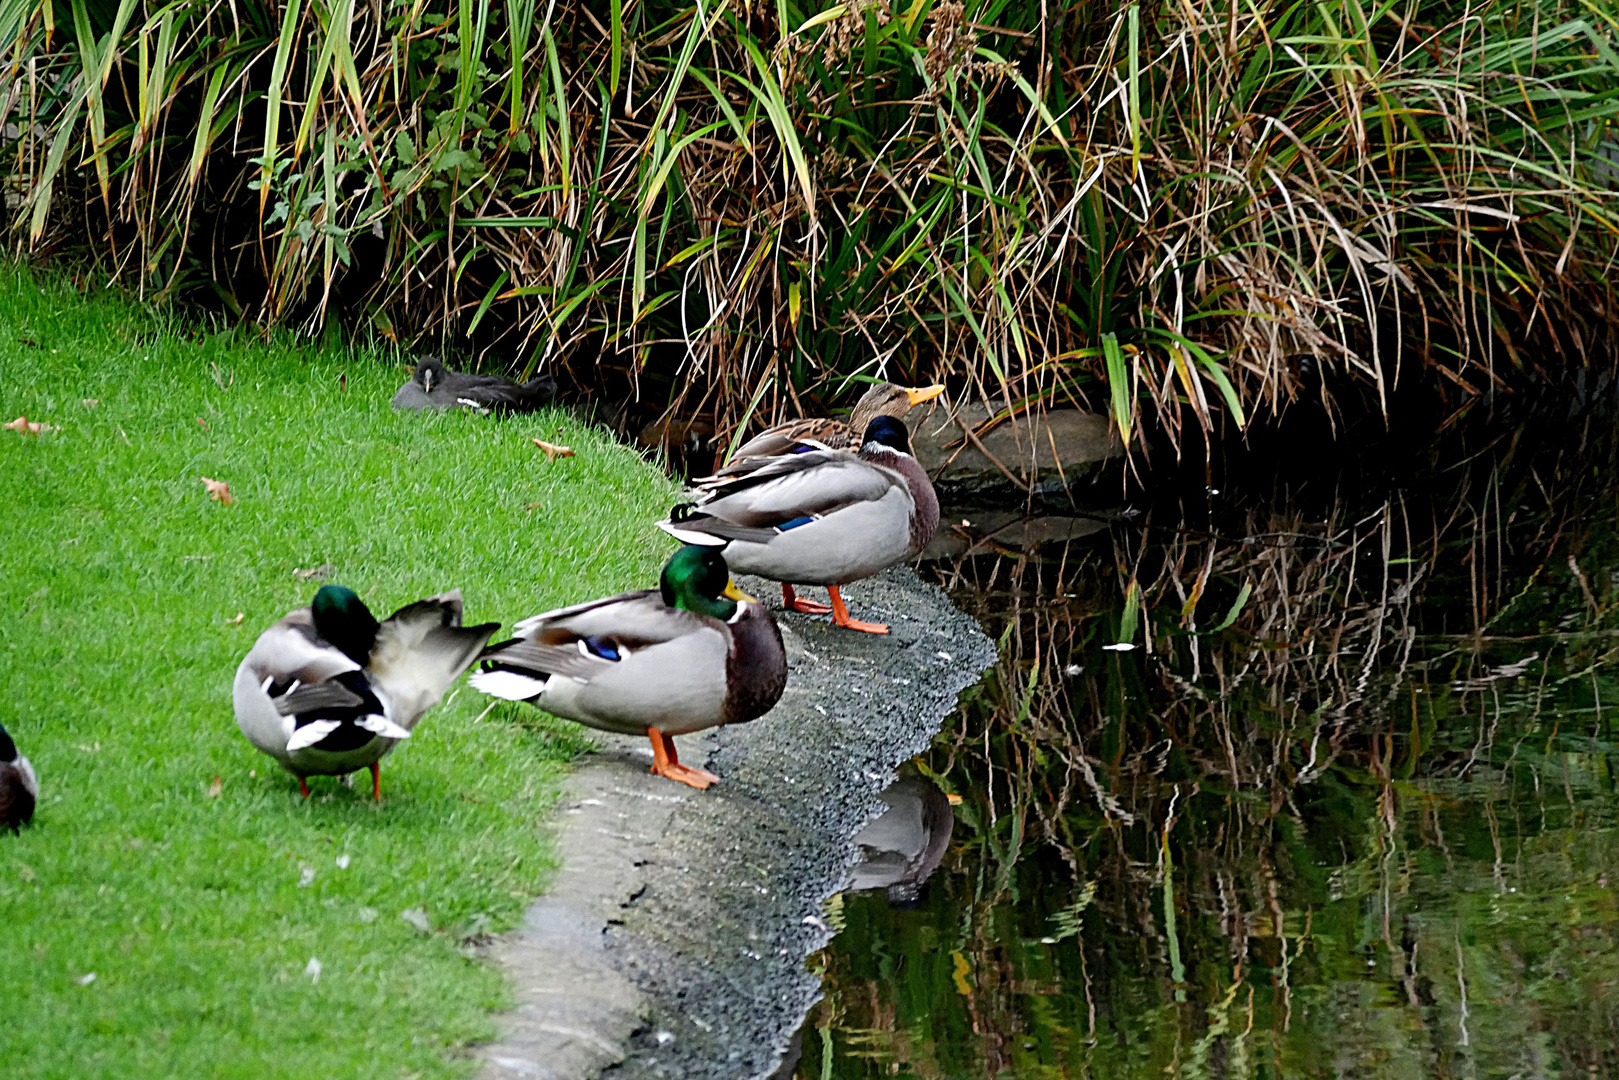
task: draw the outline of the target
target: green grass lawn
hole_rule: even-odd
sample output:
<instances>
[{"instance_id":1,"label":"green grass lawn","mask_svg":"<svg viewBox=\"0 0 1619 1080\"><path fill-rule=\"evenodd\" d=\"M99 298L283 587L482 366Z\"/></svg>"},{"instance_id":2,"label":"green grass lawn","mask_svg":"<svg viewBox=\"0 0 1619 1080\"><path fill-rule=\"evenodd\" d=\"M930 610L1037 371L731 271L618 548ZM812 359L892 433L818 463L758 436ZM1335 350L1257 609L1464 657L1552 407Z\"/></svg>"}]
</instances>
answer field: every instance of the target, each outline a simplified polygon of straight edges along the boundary
<instances>
[{"instance_id":1,"label":"green grass lawn","mask_svg":"<svg viewBox=\"0 0 1619 1080\"><path fill-rule=\"evenodd\" d=\"M668 507L673 487L636 455L560 412L502 421L467 415L396 415L388 403L404 372L393 358L340 348L257 343L250 333L194 334L129 303L9 269L0 271L0 412L59 427L36 437L0 430L0 460L7 486L0 578L0 716L39 770L43 791L34 826L0 843L0 1077L380 1077L464 1075L472 1066L456 1048L494 1033L490 1013L508 1000L500 975L462 952L469 936L511 925L545 881L548 851L540 828L565 761L585 743L581 728L528 726L509 708L478 719L488 700L460 684L383 765L383 804L372 805L366 775L352 788L318 777L304 802L293 778L250 747L233 724L230 689L236 665L264 626L309 600L318 584L293 572L326 563L382 617L403 603L459 585L469 622L516 619L556 605L652 583L669 544L650 524ZM579 452L549 464L529 439L539 435ZM229 482L234 505L209 500L201 476Z\"/></svg>"}]
</instances>

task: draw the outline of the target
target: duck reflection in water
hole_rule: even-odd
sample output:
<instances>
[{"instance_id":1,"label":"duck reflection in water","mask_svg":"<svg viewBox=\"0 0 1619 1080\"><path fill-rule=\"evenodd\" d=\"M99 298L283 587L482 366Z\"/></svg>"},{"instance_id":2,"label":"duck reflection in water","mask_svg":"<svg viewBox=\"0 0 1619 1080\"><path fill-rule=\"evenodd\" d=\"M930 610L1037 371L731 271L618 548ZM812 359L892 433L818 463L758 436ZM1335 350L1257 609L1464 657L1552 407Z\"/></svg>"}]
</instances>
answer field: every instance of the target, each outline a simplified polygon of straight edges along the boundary
<instances>
[{"instance_id":1,"label":"duck reflection in water","mask_svg":"<svg viewBox=\"0 0 1619 1080\"><path fill-rule=\"evenodd\" d=\"M952 835L954 816L948 797L929 780L919 775L901 778L880 794L888 809L853 838L862 859L854 869L849 891L884 889L891 905L910 908L918 902L923 886L942 861Z\"/></svg>"}]
</instances>

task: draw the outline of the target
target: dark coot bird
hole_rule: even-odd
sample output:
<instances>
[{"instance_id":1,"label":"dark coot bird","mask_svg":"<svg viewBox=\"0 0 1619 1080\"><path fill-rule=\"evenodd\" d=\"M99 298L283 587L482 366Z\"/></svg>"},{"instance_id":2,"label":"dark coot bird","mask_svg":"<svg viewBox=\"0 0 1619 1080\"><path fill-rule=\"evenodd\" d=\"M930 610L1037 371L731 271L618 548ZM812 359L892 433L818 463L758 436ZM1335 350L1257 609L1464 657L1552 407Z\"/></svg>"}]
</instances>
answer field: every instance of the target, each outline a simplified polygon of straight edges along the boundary
<instances>
[{"instance_id":1,"label":"dark coot bird","mask_svg":"<svg viewBox=\"0 0 1619 1080\"><path fill-rule=\"evenodd\" d=\"M312 775L343 775L368 767L373 777L373 798L380 799L380 759L410 735L422 717L473 662L499 626L498 622L462 627L462 600L459 589L410 604L379 622L351 589L327 584L318 590L311 605L294 611L263 632L242 662L234 680L233 697L237 724L250 742L297 778L304 796L310 795L306 779Z\"/></svg>"},{"instance_id":2,"label":"dark coot bird","mask_svg":"<svg viewBox=\"0 0 1619 1080\"><path fill-rule=\"evenodd\" d=\"M31 821L38 796L37 777L28 759L20 754L13 740L4 727L0 725L0 829L19 830L20 826Z\"/></svg>"},{"instance_id":3,"label":"dark coot bird","mask_svg":"<svg viewBox=\"0 0 1619 1080\"><path fill-rule=\"evenodd\" d=\"M448 371L437 357L424 357L418 364L414 375L394 396L392 404L397 409L435 409L440 410L468 408L485 413L522 413L535 411L552 402L558 392L555 380L550 375L539 375L525 383L517 383L507 378Z\"/></svg>"}]
</instances>

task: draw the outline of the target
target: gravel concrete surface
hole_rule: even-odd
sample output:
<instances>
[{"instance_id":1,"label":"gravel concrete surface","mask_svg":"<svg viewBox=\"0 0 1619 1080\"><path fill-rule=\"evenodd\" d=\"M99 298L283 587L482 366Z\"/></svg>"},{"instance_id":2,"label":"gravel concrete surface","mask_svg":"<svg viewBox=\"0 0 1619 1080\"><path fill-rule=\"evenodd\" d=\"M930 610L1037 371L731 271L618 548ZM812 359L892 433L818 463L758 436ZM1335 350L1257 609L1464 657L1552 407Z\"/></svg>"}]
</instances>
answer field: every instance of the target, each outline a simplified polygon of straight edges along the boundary
<instances>
[{"instance_id":1,"label":"gravel concrete surface","mask_svg":"<svg viewBox=\"0 0 1619 1080\"><path fill-rule=\"evenodd\" d=\"M479 1049L483 1078L744 1080L771 1076L820 990L804 961L831 937L821 917L823 900L843 888L857 857L851 838L884 807L876 795L895 778L895 767L926 747L962 691L996 658L992 642L938 590L902 568L843 590L855 617L890 622L892 633L880 637L836 629L828 619L781 613L779 586L742 578L742 587L776 607L789 654L790 677L782 702L760 721L678 740L682 761L707 765L723 782L704 793L650 775L647 742L597 734L600 749L583 760L558 807L558 848L562 869L520 928L491 948L516 989L520 1005L502 1018L502 1040Z\"/></svg>"}]
</instances>

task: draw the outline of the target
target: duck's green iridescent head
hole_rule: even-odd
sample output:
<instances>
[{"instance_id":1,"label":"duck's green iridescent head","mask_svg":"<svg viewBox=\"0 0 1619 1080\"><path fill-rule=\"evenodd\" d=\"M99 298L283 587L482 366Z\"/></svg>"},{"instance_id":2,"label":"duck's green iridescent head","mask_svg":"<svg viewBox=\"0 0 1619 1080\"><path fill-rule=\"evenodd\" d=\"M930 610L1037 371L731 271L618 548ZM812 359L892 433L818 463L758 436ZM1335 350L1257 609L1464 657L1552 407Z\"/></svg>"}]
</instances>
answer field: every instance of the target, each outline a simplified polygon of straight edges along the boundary
<instances>
[{"instance_id":1,"label":"duck's green iridescent head","mask_svg":"<svg viewBox=\"0 0 1619 1080\"><path fill-rule=\"evenodd\" d=\"M379 624L368 608L351 589L337 585L324 585L317 592L311 604L311 613L316 630L320 637L338 649L356 663L364 666L368 663L377 635Z\"/></svg>"},{"instance_id":2,"label":"duck's green iridescent head","mask_svg":"<svg viewBox=\"0 0 1619 1080\"><path fill-rule=\"evenodd\" d=\"M752 602L753 598L742 592L732 580L723 556L715 548L696 545L685 545L674 553L664 567L660 579L661 594L665 605L727 621L735 615L738 601Z\"/></svg>"}]
</instances>

